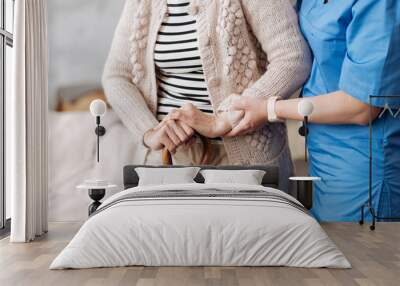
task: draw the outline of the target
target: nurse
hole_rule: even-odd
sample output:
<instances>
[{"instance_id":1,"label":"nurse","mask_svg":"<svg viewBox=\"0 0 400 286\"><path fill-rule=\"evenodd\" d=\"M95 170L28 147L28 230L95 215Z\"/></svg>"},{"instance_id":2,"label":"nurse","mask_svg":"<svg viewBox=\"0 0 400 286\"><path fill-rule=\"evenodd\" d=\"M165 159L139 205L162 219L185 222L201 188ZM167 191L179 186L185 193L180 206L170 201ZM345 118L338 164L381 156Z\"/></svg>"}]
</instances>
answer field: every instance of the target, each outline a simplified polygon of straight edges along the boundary
<instances>
[{"instance_id":1,"label":"nurse","mask_svg":"<svg viewBox=\"0 0 400 286\"><path fill-rule=\"evenodd\" d=\"M309 133L310 175L322 177L322 181L315 185L313 213L317 219L324 221L358 221L360 217L360 207L367 202L369 183L369 118L371 109L373 124L373 204L379 216L400 216L400 111L400 99L386 98L386 96L400 95L400 2L396 0L307 0L299 4L299 14L302 30L313 52L313 65L311 75L303 90L302 94L313 102L315 110L310 119ZM227 135L234 136L250 133L267 122L272 125L274 121L287 119L302 120L297 111L298 99L280 100L278 93L276 98L243 98L235 103L234 110L245 110L245 115L240 124Z\"/></svg>"}]
</instances>

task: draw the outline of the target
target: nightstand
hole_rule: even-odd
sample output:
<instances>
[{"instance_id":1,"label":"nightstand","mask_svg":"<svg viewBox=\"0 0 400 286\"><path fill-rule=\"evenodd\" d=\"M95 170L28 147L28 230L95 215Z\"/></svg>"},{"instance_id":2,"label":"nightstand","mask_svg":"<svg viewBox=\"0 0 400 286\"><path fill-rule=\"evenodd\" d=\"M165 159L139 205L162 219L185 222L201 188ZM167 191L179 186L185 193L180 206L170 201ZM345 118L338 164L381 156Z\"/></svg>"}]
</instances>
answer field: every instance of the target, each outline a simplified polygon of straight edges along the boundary
<instances>
[{"instance_id":1,"label":"nightstand","mask_svg":"<svg viewBox=\"0 0 400 286\"><path fill-rule=\"evenodd\" d=\"M93 201L93 202L88 208L88 213L89 217L93 212L95 212L97 209L101 204L100 200L104 198L105 195L107 190L112 189L117 187L117 185L111 184L109 182L102 180L87 180L82 184L75 187L79 190L88 190L88 194L89 196Z\"/></svg>"}]
</instances>

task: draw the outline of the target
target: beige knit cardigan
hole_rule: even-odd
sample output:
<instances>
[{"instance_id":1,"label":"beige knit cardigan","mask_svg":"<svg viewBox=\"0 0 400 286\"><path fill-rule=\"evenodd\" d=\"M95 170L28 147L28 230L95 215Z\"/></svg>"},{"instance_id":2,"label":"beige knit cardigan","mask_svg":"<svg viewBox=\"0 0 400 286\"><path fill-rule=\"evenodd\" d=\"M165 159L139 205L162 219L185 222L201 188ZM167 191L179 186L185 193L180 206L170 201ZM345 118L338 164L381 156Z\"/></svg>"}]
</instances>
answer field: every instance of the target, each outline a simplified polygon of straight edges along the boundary
<instances>
[{"instance_id":1,"label":"beige knit cardigan","mask_svg":"<svg viewBox=\"0 0 400 286\"><path fill-rule=\"evenodd\" d=\"M234 92L246 96L278 96L286 98L292 95L307 79L310 69L310 52L300 31L297 16L289 0L190 0L189 13L196 17L200 55L202 60L205 78L214 111L224 99ZM167 10L166 0L127 0L126 4L115 34L103 77L103 86L108 99L113 108L130 131L140 139L147 130L158 124L155 116L157 109L157 88L154 59L154 48L159 28ZM267 125L251 135L223 139L230 163L248 165L273 163L288 148L286 126L282 122ZM143 162L148 151L143 145Z\"/></svg>"}]
</instances>

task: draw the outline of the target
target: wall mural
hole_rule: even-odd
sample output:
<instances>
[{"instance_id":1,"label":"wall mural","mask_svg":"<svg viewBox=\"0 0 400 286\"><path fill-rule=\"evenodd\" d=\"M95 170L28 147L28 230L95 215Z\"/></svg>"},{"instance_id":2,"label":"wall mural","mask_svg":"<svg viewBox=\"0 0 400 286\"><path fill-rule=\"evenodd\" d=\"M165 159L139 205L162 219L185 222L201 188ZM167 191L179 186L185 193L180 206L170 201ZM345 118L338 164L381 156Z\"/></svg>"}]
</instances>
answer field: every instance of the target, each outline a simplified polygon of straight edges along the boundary
<instances>
[{"instance_id":1,"label":"wall mural","mask_svg":"<svg viewBox=\"0 0 400 286\"><path fill-rule=\"evenodd\" d=\"M327 1L310 4L294 5L296 1L267 1L264 6L257 1L229 0L218 1L188 0L110 0L70 1L53 0L49 3L50 74L49 83L51 176L49 201L51 220L80 220L87 217L87 206L93 202L87 195L88 184L98 184L102 191L90 193L94 203L90 212L95 212L102 199L122 191L127 184L122 174L124 166L239 166L244 169L257 166L278 168L275 176L278 189L302 201L316 219L323 221L360 221L360 206L366 203L375 211L365 212L366 220L387 216L387 212L400 212L386 207L400 200L399 180L387 176L399 170L400 160L394 150L398 149L400 108L383 97L400 93L395 72L385 64L392 50L374 50L374 39L345 39L340 28L326 31L337 24L326 8L336 5L337 11L354 14L351 6ZM372 207L369 196L371 186L366 174L370 173L369 142L369 111L375 136L372 146L378 167L391 170L373 178L386 183L372 186L376 204ZM82 188L77 203L69 199L69 189ZM375 94L378 89L383 94L369 102L368 94ZM390 35L385 29L374 34ZM316 23L307 27L308 17ZM372 48L367 54L362 46ZM380 66L385 66L384 72L378 73ZM348 49L354 53L350 59Z\"/></svg>"}]
</instances>

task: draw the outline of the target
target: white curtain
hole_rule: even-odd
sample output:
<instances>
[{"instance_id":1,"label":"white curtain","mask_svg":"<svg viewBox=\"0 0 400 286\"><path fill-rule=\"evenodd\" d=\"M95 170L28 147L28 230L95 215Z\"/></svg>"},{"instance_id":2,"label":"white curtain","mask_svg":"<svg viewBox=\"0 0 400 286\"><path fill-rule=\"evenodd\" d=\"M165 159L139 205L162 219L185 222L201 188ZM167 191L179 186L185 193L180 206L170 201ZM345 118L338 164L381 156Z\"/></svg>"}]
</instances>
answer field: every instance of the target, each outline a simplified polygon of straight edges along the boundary
<instances>
[{"instance_id":1,"label":"white curtain","mask_svg":"<svg viewBox=\"0 0 400 286\"><path fill-rule=\"evenodd\" d=\"M47 207L48 203L47 194L48 185L47 152L47 145L48 81L47 14L47 0L19 0L15 2L14 58L13 91L10 97L6 98L7 105L6 116L6 176L7 186L11 191L11 233L10 242L29 242L47 231Z\"/></svg>"}]
</instances>

